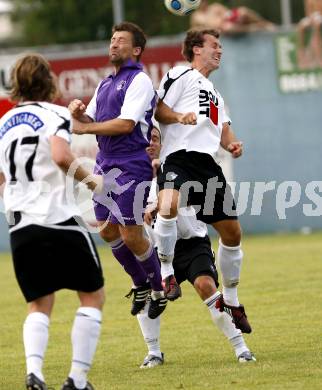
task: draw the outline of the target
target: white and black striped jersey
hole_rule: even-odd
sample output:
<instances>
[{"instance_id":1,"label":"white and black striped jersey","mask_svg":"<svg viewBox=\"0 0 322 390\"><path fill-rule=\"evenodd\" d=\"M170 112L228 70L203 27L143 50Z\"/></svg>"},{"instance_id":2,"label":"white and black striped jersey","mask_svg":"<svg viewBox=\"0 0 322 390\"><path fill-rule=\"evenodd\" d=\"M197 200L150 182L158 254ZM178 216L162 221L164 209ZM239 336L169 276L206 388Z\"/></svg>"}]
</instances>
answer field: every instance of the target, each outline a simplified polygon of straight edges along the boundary
<instances>
[{"instance_id":1,"label":"white and black striped jersey","mask_svg":"<svg viewBox=\"0 0 322 390\"><path fill-rule=\"evenodd\" d=\"M26 102L17 106L5 114L0 120L0 169L4 174L6 181L4 192L4 205L8 220L10 215L14 212L21 212L22 218L19 228L32 223L45 225L59 223L79 214L78 208L66 200L66 176L58 166L52 160L49 140L50 136L55 135L61 137L70 143L71 137L71 116L67 108L45 102Z\"/></svg>"},{"instance_id":2,"label":"white and black striped jersey","mask_svg":"<svg viewBox=\"0 0 322 390\"><path fill-rule=\"evenodd\" d=\"M167 125L160 123L160 128L162 135L162 146L160 158L162 163L168 155L180 150L195 151L210 154L213 158L220 145L223 123L230 123L230 119L225 111L223 98L210 81L197 70L187 66L177 66L173 68L162 78L158 92L159 98L175 112L183 113L194 112L197 116L197 125L184 125L177 123Z\"/></svg>"}]
</instances>

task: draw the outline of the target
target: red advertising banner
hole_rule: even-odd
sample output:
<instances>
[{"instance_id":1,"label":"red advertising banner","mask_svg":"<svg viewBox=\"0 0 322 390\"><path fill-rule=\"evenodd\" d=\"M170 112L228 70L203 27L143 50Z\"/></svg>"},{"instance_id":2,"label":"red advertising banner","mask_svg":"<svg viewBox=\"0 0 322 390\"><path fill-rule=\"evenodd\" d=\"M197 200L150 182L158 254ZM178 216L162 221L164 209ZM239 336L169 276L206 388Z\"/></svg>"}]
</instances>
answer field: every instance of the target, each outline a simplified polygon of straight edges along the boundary
<instances>
[{"instance_id":1,"label":"red advertising banner","mask_svg":"<svg viewBox=\"0 0 322 390\"><path fill-rule=\"evenodd\" d=\"M99 82L105 77L112 72L113 68L109 63L106 47L106 54L102 48L100 55L86 55L86 50L81 52L79 49L73 55L73 51L64 51L57 53L48 52L44 51L41 53L48 59L51 64L53 71L57 76L59 86L61 93L61 98L56 103L66 105L72 100L76 98L80 99L87 103L92 96ZM170 67L183 61L180 43L176 45L168 45L153 47L147 47L142 58L146 71L150 76L156 89L162 77ZM14 54L0 59L0 70L1 74L0 83L0 117L13 106L11 104L6 97L6 88L9 83L9 77L10 69L20 54Z\"/></svg>"}]
</instances>

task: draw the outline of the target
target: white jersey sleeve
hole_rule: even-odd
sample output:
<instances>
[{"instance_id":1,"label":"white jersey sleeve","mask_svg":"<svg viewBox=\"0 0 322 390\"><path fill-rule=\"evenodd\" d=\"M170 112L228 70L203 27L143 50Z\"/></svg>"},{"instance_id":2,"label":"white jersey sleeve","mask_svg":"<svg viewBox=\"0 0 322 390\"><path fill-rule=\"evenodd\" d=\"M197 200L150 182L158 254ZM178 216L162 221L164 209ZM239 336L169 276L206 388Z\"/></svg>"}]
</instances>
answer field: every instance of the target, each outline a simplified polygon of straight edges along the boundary
<instances>
[{"instance_id":1,"label":"white jersey sleeve","mask_svg":"<svg viewBox=\"0 0 322 390\"><path fill-rule=\"evenodd\" d=\"M66 140L69 144L71 143L72 121L71 114L67 108L56 105L43 103L42 106L48 110L48 114L52 117L48 124L46 128L46 134L47 140L51 136L58 136Z\"/></svg>"},{"instance_id":2,"label":"white jersey sleeve","mask_svg":"<svg viewBox=\"0 0 322 390\"><path fill-rule=\"evenodd\" d=\"M96 121L96 116L97 102L96 104L98 90L101 84L100 82L96 89L93 96L88 105L86 109L85 114L89 116L93 121Z\"/></svg>"},{"instance_id":3,"label":"white jersey sleeve","mask_svg":"<svg viewBox=\"0 0 322 390\"><path fill-rule=\"evenodd\" d=\"M124 102L121 109L121 112L118 118L121 119L133 120L136 124L145 114L147 107L151 107L151 102L155 96L155 92L153 87L152 82L148 76L143 72L139 72L134 78L128 88L125 95Z\"/></svg>"}]
</instances>

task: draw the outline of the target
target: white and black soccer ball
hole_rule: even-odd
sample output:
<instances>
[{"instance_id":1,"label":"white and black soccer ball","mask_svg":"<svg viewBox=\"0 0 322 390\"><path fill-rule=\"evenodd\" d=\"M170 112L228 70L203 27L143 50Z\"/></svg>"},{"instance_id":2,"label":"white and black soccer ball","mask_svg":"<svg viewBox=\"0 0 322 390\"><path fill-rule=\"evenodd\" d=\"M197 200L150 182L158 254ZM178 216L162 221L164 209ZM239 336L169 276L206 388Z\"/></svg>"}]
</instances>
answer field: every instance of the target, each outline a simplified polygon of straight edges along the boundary
<instances>
[{"instance_id":1,"label":"white and black soccer ball","mask_svg":"<svg viewBox=\"0 0 322 390\"><path fill-rule=\"evenodd\" d=\"M164 3L167 9L172 13L179 16L184 16L190 13L199 7L201 0L164 0Z\"/></svg>"}]
</instances>

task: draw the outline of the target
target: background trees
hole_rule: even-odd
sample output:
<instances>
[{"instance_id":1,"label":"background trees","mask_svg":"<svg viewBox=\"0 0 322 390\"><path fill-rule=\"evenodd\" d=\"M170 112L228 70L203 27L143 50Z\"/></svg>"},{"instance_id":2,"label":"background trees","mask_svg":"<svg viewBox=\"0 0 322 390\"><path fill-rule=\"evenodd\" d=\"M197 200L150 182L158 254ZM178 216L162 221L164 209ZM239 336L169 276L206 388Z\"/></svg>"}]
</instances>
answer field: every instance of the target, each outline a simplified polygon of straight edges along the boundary
<instances>
[{"instance_id":1,"label":"background trees","mask_svg":"<svg viewBox=\"0 0 322 390\"><path fill-rule=\"evenodd\" d=\"M112 0L12 0L15 7L12 18L21 29L20 37L14 44L31 45L40 45L103 40L108 38L113 22ZM135 22L142 26L149 36L155 36L175 34L185 31L189 26L189 17L181 18L170 14L165 8L162 0L124 0L125 19ZM255 0L218 0L229 7L234 7L244 5L253 9L274 23L280 24L280 0L261 1ZM293 22L297 22L304 15L303 0L291 0L292 8Z\"/></svg>"}]
</instances>

